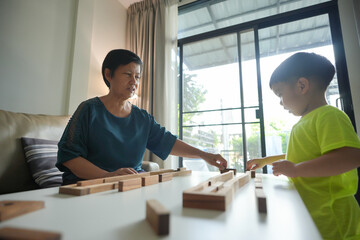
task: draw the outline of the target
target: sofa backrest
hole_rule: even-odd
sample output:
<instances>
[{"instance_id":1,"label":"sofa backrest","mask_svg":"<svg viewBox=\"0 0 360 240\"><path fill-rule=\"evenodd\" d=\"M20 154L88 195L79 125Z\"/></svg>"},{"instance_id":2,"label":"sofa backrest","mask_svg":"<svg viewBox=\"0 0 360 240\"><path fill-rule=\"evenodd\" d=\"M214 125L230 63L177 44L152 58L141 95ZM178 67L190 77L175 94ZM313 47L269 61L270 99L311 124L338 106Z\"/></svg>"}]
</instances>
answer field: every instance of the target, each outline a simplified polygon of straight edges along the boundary
<instances>
[{"instance_id":1,"label":"sofa backrest","mask_svg":"<svg viewBox=\"0 0 360 240\"><path fill-rule=\"evenodd\" d=\"M60 140L70 116L57 116L34 114L17 113L1 110L0 111L0 194L22 191L31 190L39 188L33 180L28 167L26 163L20 139L22 137L26 137L53 140Z\"/></svg>"}]
</instances>

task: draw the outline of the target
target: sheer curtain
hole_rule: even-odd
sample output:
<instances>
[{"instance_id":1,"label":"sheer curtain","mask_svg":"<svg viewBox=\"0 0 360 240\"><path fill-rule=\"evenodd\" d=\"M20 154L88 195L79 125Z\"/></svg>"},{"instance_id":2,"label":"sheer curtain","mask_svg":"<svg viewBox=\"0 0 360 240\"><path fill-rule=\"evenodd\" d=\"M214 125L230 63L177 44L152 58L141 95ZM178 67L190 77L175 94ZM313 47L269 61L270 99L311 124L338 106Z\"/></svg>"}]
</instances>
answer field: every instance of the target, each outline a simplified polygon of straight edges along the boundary
<instances>
[{"instance_id":1,"label":"sheer curtain","mask_svg":"<svg viewBox=\"0 0 360 240\"><path fill-rule=\"evenodd\" d=\"M174 134L178 133L178 95L177 91L178 87L177 72L177 6L177 0L144 0L144 1L133 4L128 8L127 16L126 43L127 48L139 55L143 62L143 74L137 93L138 97L132 102L139 107L144 109L154 116L156 121ZM161 168L174 168L178 165L176 157L170 157L165 161L163 161L153 154L151 154L147 151L143 159L157 162Z\"/></svg>"}]
</instances>

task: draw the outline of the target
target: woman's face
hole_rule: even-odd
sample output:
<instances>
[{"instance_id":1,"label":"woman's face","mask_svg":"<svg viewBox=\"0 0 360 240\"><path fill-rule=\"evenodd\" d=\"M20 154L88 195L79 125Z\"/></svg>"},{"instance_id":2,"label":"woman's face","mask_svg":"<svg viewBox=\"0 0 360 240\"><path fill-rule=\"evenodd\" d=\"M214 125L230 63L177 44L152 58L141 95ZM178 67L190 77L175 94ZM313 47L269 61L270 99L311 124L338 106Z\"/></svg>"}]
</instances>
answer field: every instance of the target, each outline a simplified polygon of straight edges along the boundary
<instances>
[{"instance_id":1,"label":"woman's face","mask_svg":"<svg viewBox=\"0 0 360 240\"><path fill-rule=\"evenodd\" d=\"M114 72L113 76L111 78L110 72L107 68L105 71L109 73L107 74L105 73L106 77L110 84L110 92L118 97L125 99L129 99L130 98L135 94L139 84L139 82L141 75L141 68L139 64L132 62L130 64L124 65L119 66Z\"/></svg>"}]
</instances>

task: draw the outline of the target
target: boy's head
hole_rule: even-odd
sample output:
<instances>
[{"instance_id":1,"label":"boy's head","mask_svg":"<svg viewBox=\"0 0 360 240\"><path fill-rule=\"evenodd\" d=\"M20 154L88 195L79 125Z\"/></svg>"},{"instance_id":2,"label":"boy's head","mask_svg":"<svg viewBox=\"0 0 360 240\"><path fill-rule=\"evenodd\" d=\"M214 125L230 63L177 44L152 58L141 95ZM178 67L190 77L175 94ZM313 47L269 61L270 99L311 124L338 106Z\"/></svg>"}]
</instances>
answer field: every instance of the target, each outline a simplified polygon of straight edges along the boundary
<instances>
[{"instance_id":1,"label":"boy's head","mask_svg":"<svg viewBox=\"0 0 360 240\"><path fill-rule=\"evenodd\" d=\"M319 90L323 90L325 92L328 86L332 80L335 73L335 69L331 62L326 58L317 54L313 53L300 52L291 56L281 63L275 70L272 75L270 79L270 88L272 88L273 84L281 82L291 82L296 80L302 77L307 79L315 83L319 88Z\"/></svg>"},{"instance_id":2,"label":"boy's head","mask_svg":"<svg viewBox=\"0 0 360 240\"><path fill-rule=\"evenodd\" d=\"M293 55L280 64L273 73L270 80L270 87L280 99L280 104L296 116L303 116L314 109L327 103L324 94L334 75L335 69L329 60L317 54L300 52Z\"/></svg>"}]
</instances>

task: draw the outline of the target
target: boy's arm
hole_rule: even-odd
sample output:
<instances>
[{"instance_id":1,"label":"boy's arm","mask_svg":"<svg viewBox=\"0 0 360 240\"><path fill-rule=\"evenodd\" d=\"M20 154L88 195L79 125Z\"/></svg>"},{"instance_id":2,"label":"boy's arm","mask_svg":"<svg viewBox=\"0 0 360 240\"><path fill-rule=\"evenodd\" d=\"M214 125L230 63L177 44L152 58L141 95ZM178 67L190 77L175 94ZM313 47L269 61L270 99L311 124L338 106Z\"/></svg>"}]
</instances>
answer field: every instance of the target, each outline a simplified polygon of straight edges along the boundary
<instances>
[{"instance_id":1,"label":"boy's arm","mask_svg":"<svg viewBox=\"0 0 360 240\"><path fill-rule=\"evenodd\" d=\"M284 154L280 155L278 155L270 156L262 158L249 160L247 163L246 168L248 170L255 170L263 167L266 165L271 165L273 162L278 161L284 159L286 155Z\"/></svg>"},{"instance_id":2,"label":"boy's arm","mask_svg":"<svg viewBox=\"0 0 360 240\"><path fill-rule=\"evenodd\" d=\"M356 168L360 167L360 149L349 147L344 147L332 151L321 156L317 158L307 161L301 163L295 164L288 161L281 161L273 163L273 171L274 175L278 175L282 174L291 177L320 177L333 176L338 175Z\"/></svg>"}]
</instances>

